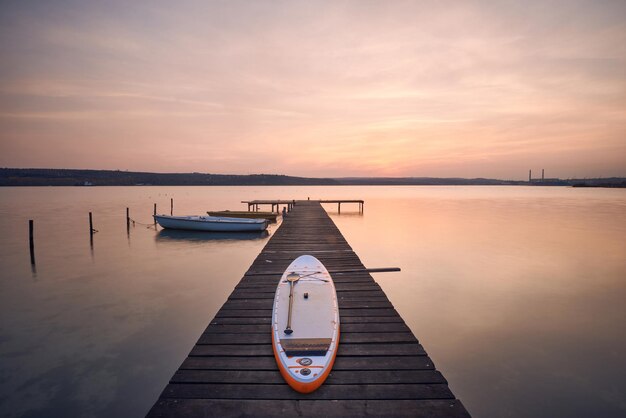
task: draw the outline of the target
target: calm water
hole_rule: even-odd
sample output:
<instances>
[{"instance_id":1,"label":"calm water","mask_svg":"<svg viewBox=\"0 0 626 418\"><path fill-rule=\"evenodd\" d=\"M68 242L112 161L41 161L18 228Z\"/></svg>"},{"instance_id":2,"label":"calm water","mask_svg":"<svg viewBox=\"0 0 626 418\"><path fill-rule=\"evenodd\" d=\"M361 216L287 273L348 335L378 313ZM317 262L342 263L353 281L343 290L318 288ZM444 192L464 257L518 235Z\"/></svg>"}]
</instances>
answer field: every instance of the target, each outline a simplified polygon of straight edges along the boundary
<instances>
[{"instance_id":1,"label":"calm water","mask_svg":"<svg viewBox=\"0 0 626 418\"><path fill-rule=\"evenodd\" d=\"M559 417L586 416L623 417L626 413L626 244L626 190L506 187L137 187L49 188L0 188L0 416L144 416L209 321L269 238L255 234L234 241L227 236L166 234L138 224L126 235L125 207L138 222L149 222L154 201L161 212L169 212L170 197L175 199L175 214L198 214L210 209L245 209L240 200L260 198L365 198L365 214L358 215L346 204L340 216L333 205L326 208L366 266L400 266L404 271L375 277L448 380L452 389L475 417ZM28 219L35 219L36 270L31 269L28 248ZM94 213L94 227L99 230L90 247L87 212Z\"/></svg>"}]
</instances>

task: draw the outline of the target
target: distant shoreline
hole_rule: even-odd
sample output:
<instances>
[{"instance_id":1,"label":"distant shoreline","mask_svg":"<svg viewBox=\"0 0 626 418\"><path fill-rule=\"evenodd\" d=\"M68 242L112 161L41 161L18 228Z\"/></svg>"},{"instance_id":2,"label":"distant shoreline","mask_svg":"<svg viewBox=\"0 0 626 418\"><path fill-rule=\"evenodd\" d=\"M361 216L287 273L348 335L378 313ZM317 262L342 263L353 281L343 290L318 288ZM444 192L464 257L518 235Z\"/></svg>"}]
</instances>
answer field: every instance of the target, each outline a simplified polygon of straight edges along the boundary
<instances>
[{"instance_id":1,"label":"distant shoreline","mask_svg":"<svg viewBox=\"0 0 626 418\"><path fill-rule=\"evenodd\" d=\"M200 173L163 173L133 172L114 170L43 169L0 168L0 187L63 186L226 186L417 186L465 186L469 185L498 186L502 185L595 187L616 188L626 188L626 178L620 177L585 179L534 179L530 181L506 180L479 178L468 179L462 178L402 177L360 177L338 178L310 178L270 174L232 175Z\"/></svg>"}]
</instances>

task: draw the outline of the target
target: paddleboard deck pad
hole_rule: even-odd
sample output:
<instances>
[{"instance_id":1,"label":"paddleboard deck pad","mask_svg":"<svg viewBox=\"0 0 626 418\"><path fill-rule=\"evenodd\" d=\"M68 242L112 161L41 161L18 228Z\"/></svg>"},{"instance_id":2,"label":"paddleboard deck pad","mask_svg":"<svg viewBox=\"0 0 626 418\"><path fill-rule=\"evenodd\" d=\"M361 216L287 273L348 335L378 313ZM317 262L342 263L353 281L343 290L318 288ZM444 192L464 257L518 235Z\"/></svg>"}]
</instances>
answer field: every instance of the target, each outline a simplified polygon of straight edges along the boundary
<instances>
[{"instance_id":1,"label":"paddleboard deck pad","mask_svg":"<svg viewBox=\"0 0 626 418\"><path fill-rule=\"evenodd\" d=\"M338 304L335 287L332 278L322 263L313 256L303 255L293 261L282 276L275 294L272 317L272 341L274 354L281 374L287 383L295 390L302 393L309 393L317 389L329 375L335 359L339 342L340 328ZM291 320L289 325L290 297L291 293Z\"/></svg>"}]
</instances>

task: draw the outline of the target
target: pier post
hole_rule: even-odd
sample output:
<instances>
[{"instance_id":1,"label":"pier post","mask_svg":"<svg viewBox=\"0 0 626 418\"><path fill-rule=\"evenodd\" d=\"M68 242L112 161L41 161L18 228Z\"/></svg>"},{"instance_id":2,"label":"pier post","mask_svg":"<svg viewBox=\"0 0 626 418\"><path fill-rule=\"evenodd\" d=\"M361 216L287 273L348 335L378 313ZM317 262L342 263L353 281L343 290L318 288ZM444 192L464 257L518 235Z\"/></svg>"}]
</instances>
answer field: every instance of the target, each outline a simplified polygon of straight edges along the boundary
<instances>
[{"instance_id":1,"label":"pier post","mask_svg":"<svg viewBox=\"0 0 626 418\"><path fill-rule=\"evenodd\" d=\"M29 239L30 255L31 265L35 265L34 246L34 222L33 220L29 220Z\"/></svg>"},{"instance_id":2,"label":"pier post","mask_svg":"<svg viewBox=\"0 0 626 418\"><path fill-rule=\"evenodd\" d=\"M157 212L157 205L158 204L154 203L153 215L156 216ZM156 219L157 218L153 217L155 230L156 230Z\"/></svg>"},{"instance_id":3,"label":"pier post","mask_svg":"<svg viewBox=\"0 0 626 418\"><path fill-rule=\"evenodd\" d=\"M341 202L338 202L338 214L340 214L341 210Z\"/></svg>"},{"instance_id":4,"label":"pier post","mask_svg":"<svg viewBox=\"0 0 626 418\"><path fill-rule=\"evenodd\" d=\"M174 204L173 202L173 198L171 198L171 216L173 216L173 208Z\"/></svg>"},{"instance_id":5,"label":"pier post","mask_svg":"<svg viewBox=\"0 0 626 418\"><path fill-rule=\"evenodd\" d=\"M93 221L92 212L89 212L89 228L90 242L90 246L92 253L92 257L93 255L93 233L94 235Z\"/></svg>"}]
</instances>

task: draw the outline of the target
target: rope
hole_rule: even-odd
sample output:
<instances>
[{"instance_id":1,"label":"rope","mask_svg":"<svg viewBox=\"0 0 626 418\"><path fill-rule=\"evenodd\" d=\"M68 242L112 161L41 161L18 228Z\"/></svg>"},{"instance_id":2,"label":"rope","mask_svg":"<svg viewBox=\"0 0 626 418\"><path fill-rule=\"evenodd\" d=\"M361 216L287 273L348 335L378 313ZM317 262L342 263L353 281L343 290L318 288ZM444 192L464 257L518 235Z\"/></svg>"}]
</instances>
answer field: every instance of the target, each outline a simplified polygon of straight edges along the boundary
<instances>
[{"instance_id":1,"label":"rope","mask_svg":"<svg viewBox=\"0 0 626 418\"><path fill-rule=\"evenodd\" d=\"M151 228L155 228L156 230L156 223L143 223L135 220L131 218L129 218L132 223L133 223L133 227L137 224L144 226L145 226L149 229Z\"/></svg>"}]
</instances>

